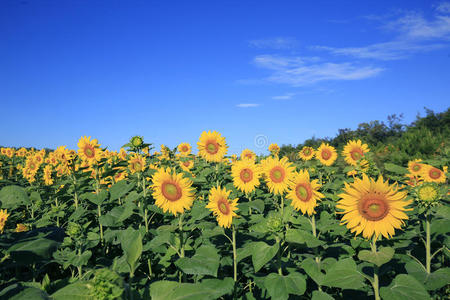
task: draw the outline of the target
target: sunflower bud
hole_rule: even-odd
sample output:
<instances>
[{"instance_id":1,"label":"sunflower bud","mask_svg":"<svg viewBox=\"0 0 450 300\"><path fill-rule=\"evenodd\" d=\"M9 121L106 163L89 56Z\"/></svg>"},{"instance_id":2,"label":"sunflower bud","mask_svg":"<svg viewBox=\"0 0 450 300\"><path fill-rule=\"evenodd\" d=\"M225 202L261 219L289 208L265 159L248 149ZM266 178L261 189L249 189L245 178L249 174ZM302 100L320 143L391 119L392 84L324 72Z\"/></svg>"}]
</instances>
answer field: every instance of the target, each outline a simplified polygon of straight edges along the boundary
<instances>
[{"instance_id":1,"label":"sunflower bud","mask_svg":"<svg viewBox=\"0 0 450 300\"><path fill-rule=\"evenodd\" d=\"M70 222L67 227L67 231L66 231L69 236L73 238L76 238L80 236L82 232L82 228L81 225L78 224L73 222Z\"/></svg>"},{"instance_id":2,"label":"sunflower bud","mask_svg":"<svg viewBox=\"0 0 450 300\"><path fill-rule=\"evenodd\" d=\"M439 205L439 201L442 195L442 193L437 184L433 183L423 183L425 184L418 185L415 189L415 196L420 206L427 208L434 206Z\"/></svg>"},{"instance_id":3,"label":"sunflower bud","mask_svg":"<svg viewBox=\"0 0 450 300\"><path fill-rule=\"evenodd\" d=\"M93 294L95 295L95 299L103 300L116 299L122 299L122 295L124 291L124 283L122 278L118 274L111 270L104 268L105 269L100 269L95 272L95 275L92 281L93 285Z\"/></svg>"},{"instance_id":4,"label":"sunflower bud","mask_svg":"<svg viewBox=\"0 0 450 300\"><path fill-rule=\"evenodd\" d=\"M283 229L283 222L281 217L277 215L272 215L271 217L270 215L267 221L267 227L270 232L281 232Z\"/></svg>"},{"instance_id":5,"label":"sunflower bud","mask_svg":"<svg viewBox=\"0 0 450 300\"><path fill-rule=\"evenodd\" d=\"M143 138L140 136L133 136L130 141L133 146L137 148L141 146L143 143Z\"/></svg>"}]
</instances>

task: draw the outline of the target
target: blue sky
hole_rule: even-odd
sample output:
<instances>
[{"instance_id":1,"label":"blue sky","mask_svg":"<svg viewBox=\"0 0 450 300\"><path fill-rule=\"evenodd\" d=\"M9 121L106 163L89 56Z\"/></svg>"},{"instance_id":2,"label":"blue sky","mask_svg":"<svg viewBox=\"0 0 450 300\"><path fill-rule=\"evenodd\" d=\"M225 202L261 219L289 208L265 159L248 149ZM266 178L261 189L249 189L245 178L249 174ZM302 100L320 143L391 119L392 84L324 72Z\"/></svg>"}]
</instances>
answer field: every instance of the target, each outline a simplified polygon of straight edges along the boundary
<instances>
[{"instance_id":1,"label":"blue sky","mask_svg":"<svg viewBox=\"0 0 450 300\"><path fill-rule=\"evenodd\" d=\"M405 122L412 122L424 106L438 112L448 109L450 101L450 2L440 1L139 1L2 0L0 5L0 96L2 111L0 145L56 148L60 144L75 149L80 135L94 136L104 146L116 150L133 135L140 135L157 146L164 144L173 147L182 142L196 143L203 130L217 130L226 137L230 153L238 153L246 147L259 153L264 152L268 143L297 144L314 135L318 137L335 136L338 128L356 128L359 123L377 119L386 120L387 115L403 113Z\"/></svg>"}]
</instances>

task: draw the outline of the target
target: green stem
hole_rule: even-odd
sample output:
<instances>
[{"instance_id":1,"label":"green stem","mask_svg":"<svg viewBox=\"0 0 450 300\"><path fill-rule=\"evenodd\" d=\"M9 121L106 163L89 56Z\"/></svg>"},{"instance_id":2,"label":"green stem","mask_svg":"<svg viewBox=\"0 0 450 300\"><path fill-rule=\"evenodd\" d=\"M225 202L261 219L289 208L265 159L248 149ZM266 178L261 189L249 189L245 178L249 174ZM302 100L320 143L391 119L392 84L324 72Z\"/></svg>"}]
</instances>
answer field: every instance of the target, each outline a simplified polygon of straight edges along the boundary
<instances>
[{"instance_id":1,"label":"green stem","mask_svg":"<svg viewBox=\"0 0 450 300\"><path fill-rule=\"evenodd\" d=\"M101 208L99 204L98 206L98 218L100 233L100 239L102 244L103 242L103 228L101 223L100 222L101 212Z\"/></svg>"},{"instance_id":2,"label":"green stem","mask_svg":"<svg viewBox=\"0 0 450 300\"><path fill-rule=\"evenodd\" d=\"M183 235L183 214L180 214L179 223L179 231L180 247L179 256L180 258L185 256L185 253ZM179 282L185 282L185 275L180 269L179 278Z\"/></svg>"},{"instance_id":3,"label":"green stem","mask_svg":"<svg viewBox=\"0 0 450 300\"><path fill-rule=\"evenodd\" d=\"M78 275L81 280L82 274L82 266L79 266L77 267L78 271ZM81 248L79 248L78 251L78 255L80 258L81 254Z\"/></svg>"},{"instance_id":4,"label":"green stem","mask_svg":"<svg viewBox=\"0 0 450 300\"><path fill-rule=\"evenodd\" d=\"M234 281L237 282L237 259L236 242L236 230L235 225L232 225L232 243L233 251L234 275Z\"/></svg>"},{"instance_id":5,"label":"green stem","mask_svg":"<svg viewBox=\"0 0 450 300\"><path fill-rule=\"evenodd\" d=\"M284 198L282 194L280 197L280 208L281 216L283 219L284 205Z\"/></svg>"},{"instance_id":6,"label":"green stem","mask_svg":"<svg viewBox=\"0 0 450 300\"><path fill-rule=\"evenodd\" d=\"M376 265L374 265L374 275L372 285L374 290L375 300L380 300L379 291L379 267ZM377 235L375 235L371 244L371 249L373 254L376 255L377 249L376 247Z\"/></svg>"},{"instance_id":7,"label":"green stem","mask_svg":"<svg viewBox=\"0 0 450 300\"><path fill-rule=\"evenodd\" d=\"M152 273L151 262L150 258L147 259L149 274L149 276L152 277Z\"/></svg>"},{"instance_id":8,"label":"green stem","mask_svg":"<svg viewBox=\"0 0 450 300\"><path fill-rule=\"evenodd\" d=\"M431 272L431 243L430 224L430 219L431 219L429 215L427 215L426 218L426 270L429 275Z\"/></svg>"},{"instance_id":9,"label":"green stem","mask_svg":"<svg viewBox=\"0 0 450 300\"><path fill-rule=\"evenodd\" d=\"M276 237L276 241L279 245L279 249L277 253L278 272L279 275L283 276L282 267L282 261L281 259L282 255L281 239L278 237Z\"/></svg>"},{"instance_id":10,"label":"green stem","mask_svg":"<svg viewBox=\"0 0 450 300\"><path fill-rule=\"evenodd\" d=\"M316 224L315 220L315 216L314 213L311 217L311 219L312 233L314 237L317 237ZM315 259L318 269L318 271L321 272L320 263L321 259L317 252L318 248L316 247L315 249L314 247ZM321 287L322 286L318 285L318 290L321 291L322 291Z\"/></svg>"}]
</instances>

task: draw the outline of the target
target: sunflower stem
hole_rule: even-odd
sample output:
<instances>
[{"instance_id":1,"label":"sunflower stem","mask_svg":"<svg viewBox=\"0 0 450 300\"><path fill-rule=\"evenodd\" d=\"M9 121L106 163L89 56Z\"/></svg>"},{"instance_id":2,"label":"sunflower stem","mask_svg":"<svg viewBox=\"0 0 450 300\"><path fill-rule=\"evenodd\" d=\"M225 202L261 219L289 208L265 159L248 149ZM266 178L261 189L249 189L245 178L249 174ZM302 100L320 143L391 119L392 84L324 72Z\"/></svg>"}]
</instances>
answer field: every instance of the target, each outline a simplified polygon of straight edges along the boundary
<instances>
[{"instance_id":1,"label":"sunflower stem","mask_svg":"<svg viewBox=\"0 0 450 300\"><path fill-rule=\"evenodd\" d=\"M282 259L281 261L282 253L281 240L277 235L276 240L276 241L279 245L279 248L277 254L278 272L279 275L283 276L282 267Z\"/></svg>"},{"instance_id":2,"label":"sunflower stem","mask_svg":"<svg viewBox=\"0 0 450 300\"><path fill-rule=\"evenodd\" d=\"M184 257L185 255L184 243L183 236L183 218L184 214L180 214L179 223L179 234L180 246L180 250L179 254L180 258ZM180 269L179 280L180 283L185 281L185 275Z\"/></svg>"},{"instance_id":3,"label":"sunflower stem","mask_svg":"<svg viewBox=\"0 0 450 300\"><path fill-rule=\"evenodd\" d=\"M280 197L280 210L281 216L283 219L284 205L284 198L282 194Z\"/></svg>"},{"instance_id":4,"label":"sunflower stem","mask_svg":"<svg viewBox=\"0 0 450 300\"><path fill-rule=\"evenodd\" d=\"M311 221L312 231L314 237L317 237L316 224L315 220L315 216L314 213L311 217ZM319 251L317 251L318 247L314 248L315 258L316 263L318 268L318 271L321 272L320 263L321 259L317 252ZM319 284L318 287L319 291L322 291L321 287Z\"/></svg>"},{"instance_id":5,"label":"sunflower stem","mask_svg":"<svg viewBox=\"0 0 450 300\"><path fill-rule=\"evenodd\" d=\"M426 271L429 275L431 272L431 243L430 224L430 220L431 218L429 214L427 214L426 217Z\"/></svg>"},{"instance_id":6,"label":"sunflower stem","mask_svg":"<svg viewBox=\"0 0 450 300\"><path fill-rule=\"evenodd\" d=\"M234 276L234 282L237 282L237 259L236 242L236 229L235 225L232 225L232 238L233 256Z\"/></svg>"},{"instance_id":7,"label":"sunflower stem","mask_svg":"<svg viewBox=\"0 0 450 300\"><path fill-rule=\"evenodd\" d=\"M375 300L380 300L379 291L379 267L376 265L374 265L374 276L372 284L374 290ZM378 237L379 236L375 235L371 244L371 249L373 254L375 255L377 251L376 244L376 242Z\"/></svg>"}]
</instances>

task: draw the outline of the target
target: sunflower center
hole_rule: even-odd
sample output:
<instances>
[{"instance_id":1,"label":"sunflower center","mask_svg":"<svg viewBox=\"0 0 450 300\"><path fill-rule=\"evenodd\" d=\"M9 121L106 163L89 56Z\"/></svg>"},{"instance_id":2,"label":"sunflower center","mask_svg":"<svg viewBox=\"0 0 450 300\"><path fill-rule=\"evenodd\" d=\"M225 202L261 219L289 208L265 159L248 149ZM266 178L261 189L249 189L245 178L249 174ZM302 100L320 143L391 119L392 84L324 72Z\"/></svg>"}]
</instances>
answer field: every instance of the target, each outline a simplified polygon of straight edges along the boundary
<instances>
[{"instance_id":1,"label":"sunflower center","mask_svg":"<svg viewBox=\"0 0 450 300\"><path fill-rule=\"evenodd\" d=\"M418 193L421 200L428 201L432 201L436 199L438 195L437 191L436 190L433 186L425 186L421 188L420 189Z\"/></svg>"},{"instance_id":2,"label":"sunflower center","mask_svg":"<svg viewBox=\"0 0 450 300\"><path fill-rule=\"evenodd\" d=\"M361 215L366 219L372 221L378 221L383 219L387 215L389 211L389 207L387 201L382 196L378 195L369 194L361 200L358 208Z\"/></svg>"},{"instance_id":3,"label":"sunflower center","mask_svg":"<svg viewBox=\"0 0 450 300\"><path fill-rule=\"evenodd\" d=\"M210 154L216 154L218 152L219 148L219 146L217 142L213 141L208 141L206 144L206 151Z\"/></svg>"},{"instance_id":4,"label":"sunflower center","mask_svg":"<svg viewBox=\"0 0 450 300\"><path fill-rule=\"evenodd\" d=\"M323 149L321 154L322 158L326 160L330 159L331 155L331 151L327 149Z\"/></svg>"},{"instance_id":5,"label":"sunflower center","mask_svg":"<svg viewBox=\"0 0 450 300\"><path fill-rule=\"evenodd\" d=\"M229 214L230 210L228 201L225 199L221 199L218 203L218 208L222 214L227 215Z\"/></svg>"},{"instance_id":6,"label":"sunflower center","mask_svg":"<svg viewBox=\"0 0 450 300\"><path fill-rule=\"evenodd\" d=\"M190 163L189 161L185 161L184 163L183 161L183 165L186 167L189 167Z\"/></svg>"},{"instance_id":7,"label":"sunflower center","mask_svg":"<svg viewBox=\"0 0 450 300\"><path fill-rule=\"evenodd\" d=\"M357 161L358 160L363 156L363 152L359 149L354 149L350 154L353 160Z\"/></svg>"},{"instance_id":8,"label":"sunflower center","mask_svg":"<svg viewBox=\"0 0 450 300\"><path fill-rule=\"evenodd\" d=\"M182 148L182 152L188 152L188 148L185 144Z\"/></svg>"},{"instance_id":9,"label":"sunflower center","mask_svg":"<svg viewBox=\"0 0 450 300\"><path fill-rule=\"evenodd\" d=\"M304 202L308 202L311 198L311 192L310 187L303 183L301 183L297 185L296 190L296 194L299 199Z\"/></svg>"},{"instance_id":10,"label":"sunflower center","mask_svg":"<svg viewBox=\"0 0 450 300\"><path fill-rule=\"evenodd\" d=\"M271 180L276 183L279 183L283 181L285 176L285 172L284 169L278 166L276 166L271 170L270 175Z\"/></svg>"},{"instance_id":11,"label":"sunflower center","mask_svg":"<svg viewBox=\"0 0 450 300\"><path fill-rule=\"evenodd\" d=\"M244 156L247 158L251 159L253 157L251 153L248 153Z\"/></svg>"},{"instance_id":12,"label":"sunflower center","mask_svg":"<svg viewBox=\"0 0 450 300\"><path fill-rule=\"evenodd\" d=\"M164 182L162 185L162 193L164 197L168 200L172 202L179 200L181 198L182 194L180 186L177 183L173 182Z\"/></svg>"},{"instance_id":13,"label":"sunflower center","mask_svg":"<svg viewBox=\"0 0 450 300\"><path fill-rule=\"evenodd\" d=\"M89 145L86 145L84 150L84 154L89 158L93 158L95 155L95 151L93 147Z\"/></svg>"},{"instance_id":14,"label":"sunflower center","mask_svg":"<svg viewBox=\"0 0 450 300\"><path fill-rule=\"evenodd\" d=\"M303 151L304 155L309 156L311 154L311 150L310 149L306 149Z\"/></svg>"},{"instance_id":15,"label":"sunflower center","mask_svg":"<svg viewBox=\"0 0 450 300\"><path fill-rule=\"evenodd\" d=\"M420 171L421 168L420 165L416 164L412 167L412 169L415 173L416 172Z\"/></svg>"},{"instance_id":16,"label":"sunflower center","mask_svg":"<svg viewBox=\"0 0 450 300\"><path fill-rule=\"evenodd\" d=\"M430 170L429 175L432 179L436 179L440 178L440 174L441 175L440 171L435 168L434 168Z\"/></svg>"},{"instance_id":17,"label":"sunflower center","mask_svg":"<svg viewBox=\"0 0 450 300\"><path fill-rule=\"evenodd\" d=\"M246 168L242 170L241 169L240 175L240 179L245 183L250 182L253 178L253 173L251 169Z\"/></svg>"}]
</instances>

